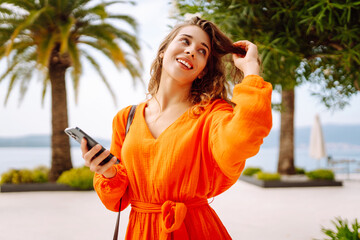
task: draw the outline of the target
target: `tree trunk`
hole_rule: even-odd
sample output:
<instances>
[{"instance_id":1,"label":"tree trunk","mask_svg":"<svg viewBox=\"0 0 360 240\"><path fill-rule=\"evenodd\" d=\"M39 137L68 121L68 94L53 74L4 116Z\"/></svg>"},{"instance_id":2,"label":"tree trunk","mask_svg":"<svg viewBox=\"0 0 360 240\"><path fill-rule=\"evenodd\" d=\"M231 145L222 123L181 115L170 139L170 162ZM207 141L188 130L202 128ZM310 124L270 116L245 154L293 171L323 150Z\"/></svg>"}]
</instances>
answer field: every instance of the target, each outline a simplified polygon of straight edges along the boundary
<instances>
[{"instance_id":1,"label":"tree trunk","mask_svg":"<svg viewBox=\"0 0 360 240\"><path fill-rule=\"evenodd\" d=\"M61 61L61 58L59 56L58 51L54 50L52 54L51 61L49 65L49 72L51 85L52 103L52 136L51 140L52 152L52 162L50 171L49 176L49 181L53 182L57 180L61 173L72 168L69 137L64 133L64 129L68 127L67 102L66 92L65 75L66 70L69 66L67 61Z\"/></svg>"},{"instance_id":2,"label":"tree trunk","mask_svg":"<svg viewBox=\"0 0 360 240\"><path fill-rule=\"evenodd\" d=\"M289 90L282 90L282 101L281 116L280 139L280 144L278 164L278 170L277 168L278 173L288 175L295 174L294 157L294 89Z\"/></svg>"}]
</instances>

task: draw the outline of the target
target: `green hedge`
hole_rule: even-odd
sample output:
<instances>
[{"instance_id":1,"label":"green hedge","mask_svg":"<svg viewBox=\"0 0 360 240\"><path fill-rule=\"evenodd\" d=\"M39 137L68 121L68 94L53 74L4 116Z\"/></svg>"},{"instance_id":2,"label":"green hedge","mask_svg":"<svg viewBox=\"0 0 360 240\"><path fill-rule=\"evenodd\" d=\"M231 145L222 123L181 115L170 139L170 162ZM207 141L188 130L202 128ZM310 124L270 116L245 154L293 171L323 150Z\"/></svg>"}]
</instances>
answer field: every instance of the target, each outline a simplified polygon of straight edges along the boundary
<instances>
[{"instance_id":1,"label":"green hedge","mask_svg":"<svg viewBox=\"0 0 360 240\"><path fill-rule=\"evenodd\" d=\"M317 169L306 173L306 175L309 179L318 180L334 180L335 178L334 172L332 170L324 169Z\"/></svg>"},{"instance_id":2,"label":"green hedge","mask_svg":"<svg viewBox=\"0 0 360 240\"><path fill-rule=\"evenodd\" d=\"M246 176L252 176L257 173L261 171L261 168L255 167L248 167L245 169L244 170L242 174Z\"/></svg>"},{"instance_id":3,"label":"green hedge","mask_svg":"<svg viewBox=\"0 0 360 240\"><path fill-rule=\"evenodd\" d=\"M274 173L262 172L258 172L256 175L257 179L262 180L271 181L276 180L280 180L281 178L280 174L278 173Z\"/></svg>"},{"instance_id":4,"label":"green hedge","mask_svg":"<svg viewBox=\"0 0 360 240\"><path fill-rule=\"evenodd\" d=\"M296 174L306 174L305 169L299 167L295 167L295 170Z\"/></svg>"},{"instance_id":5,"label":"green hedge","mask_svg":"<svg viewBox=\"0 0 360 240\"><path fill-rule=\"evenodd\" d=\"M85 190L89 190L93 189L93 179L94 173L90 171L90 169L89 168L84 166L85 167L75 168L71 169L62 173L59 178L58 177L57 183L63 184L76 188Z\"/></svg>"},{"instance_id":6,"label":"green hedge","mask_svg":"<svg viewBox=\"0 0 360 240\"><path fill-rule=\"evenodd\" d=\"M29 169L11 169L1 175L1 179L0 184L8 183L12 184L29 183L40 183L47 182L48 180L48 174L49 170L47 167L41 166L31 170Z\"/></svg>"}]
</instances>

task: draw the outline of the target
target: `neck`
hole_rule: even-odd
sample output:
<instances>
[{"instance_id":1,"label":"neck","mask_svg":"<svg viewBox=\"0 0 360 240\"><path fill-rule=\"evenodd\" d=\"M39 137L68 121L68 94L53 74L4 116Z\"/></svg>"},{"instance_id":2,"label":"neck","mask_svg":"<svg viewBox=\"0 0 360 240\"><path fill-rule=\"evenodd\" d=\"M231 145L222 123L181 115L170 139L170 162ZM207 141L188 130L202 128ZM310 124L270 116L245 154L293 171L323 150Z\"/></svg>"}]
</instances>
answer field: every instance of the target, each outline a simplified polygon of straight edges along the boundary
<instances>
[{"instance_id":1,"label":"neck","mask_svg":"<svg viewBox=\"0 0 360 240\"><path fill-rule=\"evenodd\" d=\"M188 99L192 83L181 84L177 81L170 78L168 78L162 77L160 83L158 91L155 96L156 100L160 106L161 111L163 111L167 108L177 105L186 105L190 107L192 105L191 104Z\"/></svg>"}]
</instances>

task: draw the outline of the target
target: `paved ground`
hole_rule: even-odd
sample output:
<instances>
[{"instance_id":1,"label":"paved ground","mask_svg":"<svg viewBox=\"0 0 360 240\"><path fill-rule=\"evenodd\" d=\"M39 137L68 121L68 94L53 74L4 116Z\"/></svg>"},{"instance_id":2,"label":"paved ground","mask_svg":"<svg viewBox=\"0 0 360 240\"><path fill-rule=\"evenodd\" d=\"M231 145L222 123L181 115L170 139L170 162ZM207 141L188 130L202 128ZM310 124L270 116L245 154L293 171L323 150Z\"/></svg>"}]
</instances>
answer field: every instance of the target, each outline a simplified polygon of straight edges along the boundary
<instances>
[{"instance_id":1,"label":"paved ground","mask_svg":"<svg viewBox=\"0 0 360 240\"><path fill-rule=\"evenodd\" d=\"M352 221L356 218L360 219L360 180L350 180L345 182L343 187L284 188L280 189L265 189L239 181L229 190L220 196L215 198L211 205L219 215L234 240L281 240L285 239L296 240L325 239L325 235L321 231L321 226L332 227L331 220L339 216ZM72 240L85 239L89 240L112 239L116 215L103 207L95 192L25 192L23 193L0 193L0 239L7 240L25 239L30 240ZM122 213L120 229L123 240L129 212L129 208Z\"/></svg>"}]
</instances>

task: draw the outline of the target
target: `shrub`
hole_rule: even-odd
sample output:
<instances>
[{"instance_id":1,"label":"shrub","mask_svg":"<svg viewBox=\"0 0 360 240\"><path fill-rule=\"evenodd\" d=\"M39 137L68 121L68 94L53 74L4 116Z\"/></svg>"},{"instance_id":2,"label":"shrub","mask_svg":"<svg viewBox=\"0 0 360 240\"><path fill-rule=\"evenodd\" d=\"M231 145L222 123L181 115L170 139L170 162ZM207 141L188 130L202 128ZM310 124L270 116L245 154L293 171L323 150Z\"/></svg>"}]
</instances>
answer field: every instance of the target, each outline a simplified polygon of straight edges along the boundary
<instances>
[{"instance_id":1,"label":"shrub","mask_svg":"<svg viewBox=\"0 0 360 240\"><path fill-rule=\"evenodd\" d=\"M14 169L10 169L10 170L2 174L1 179L1 184L8 183L19 183L20 181L19 170Z\"/></svg>"},{"instance_id":2,"label":"shrub","mask_svg":"<svg viewBox=\"0 0 360 240\"><path fill-rule=\"evenodd\" d=\"M49 181L47 176L49 171L47 167L42 166L36 168L32 170L26 169L11 169L1 175L1 179L0 184L8 183L10 184L31 183L36 183L45 182Z\"/></svg>"},{"instance_id":3,"label":"shrub","mask_svg":"<svg viewBox=\"0 0 360 240\"><path fill-rule=\"evenodd\" d=\"M83 167L79 168L74 168L64 172L61 174L57 181L57 183L63 184L76 188L85 190L89 190L93 189L93 179L94 173L90 171L91 170L87 167Z\"/></svg>"},{"instance_id":4,"label":"shrub","mask_svg":"<svg viewBox=\"0 0 360 240\"><path fill-rule=\"evenodd\" d=\"M27 169L17 170L19 169L10 169L9 171L2 174L1 179L1 184L8 183L16 184L25 183L30 183L31 181L31 171Z\"/></svg>"},{"instance_id":5,"label":"shrub","mask_svg":"<svg viewBox=\"0 0 360 240\"><path fill-rule=\"evenodd\" d=\"M335 178L335 176L332 170L324 169L316 169L318 170L311 171L306 173L306 175L309 179L320 180L334 180Z\"/></svg>"},{"instance_id":6,"label":"shrub","mask_svg":"<svg viewBox=\"0 0 360 240\"><path fill-rule=\"evenodd\" d=\"M49 170L48 168L43 166L40 166L36 168L32 171L32 181L35 183L41 183L48 182L48 176Z\"/></svg>"},{"instance_id":7,"label":"shrub","mask_svg":"<svg viewBox=\"0 0 360 240\"><path fill-rule=\"evenodd\" d=\"M261 168L253 167L249 167L245 169L242 174L246 176L252 176L257 173L261 171Z\"/></svg>"},{"instance_id":8,"label":"shrub","mask_svg":"<svg viewBox=\"0 0 360 240\"><path fill-rule=\"evenodd\" d=\"M349 239L354 240L360 240L360 235L359 228L360 230L360 225L357 220L356 218L355 221L351 226L351 229L348 225L348 224L347 220L343 220L340 218L336 218L336 221L332 221L336 228L336 230L328 229L322 227L322 232L328 236L332 240L345 240Z\"/></svg>"},{"instance_id":9,"label":"shrub","mask_svg":"<svg viewBox=\"0 0 360 240\"><path fill-rule=\"evenodd\" d=\"M19 170L19 182L22 183L31 183L32 181L32 171L28 169L23 169Z\"/></svg>"},{"instance_id":10,"label":"shrub","mask_svg":"<svg viewBox=\"0 0 360 240\"><path fill-rule=\"evenodd\" d=\"M257 179L262 180L270 181L279 180L281 179L281 177L279 173L274 173L262 172L258 172L256 175Z\"/></svg>"},{"instance_id":11,"label":"shrub","mask_svg":"<svg viewBox=\"0 0 360 240\"><path fill-rule=\"evenodd\" d=\"M305 170L303 168L295 167L295 170L296 174L305 174Z\"/></svg>"}]
</instances>

